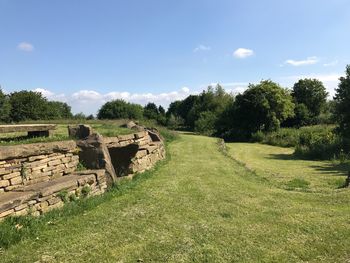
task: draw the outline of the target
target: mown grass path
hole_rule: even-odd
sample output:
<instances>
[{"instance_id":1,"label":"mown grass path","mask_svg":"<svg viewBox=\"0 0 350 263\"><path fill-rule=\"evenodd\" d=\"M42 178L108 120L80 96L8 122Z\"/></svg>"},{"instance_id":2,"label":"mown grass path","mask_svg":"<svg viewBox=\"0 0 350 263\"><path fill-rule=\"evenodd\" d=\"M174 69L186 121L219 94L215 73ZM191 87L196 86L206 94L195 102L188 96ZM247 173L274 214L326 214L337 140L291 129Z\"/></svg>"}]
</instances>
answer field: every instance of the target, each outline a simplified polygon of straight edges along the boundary
<instances>
[{"instance_id":1,"label":"mown grass path","mask_svg":"<svg viewBox=\"0 0 350 263\"><path fill-rule=\"evenodd\" d=\"M218 151L216 139L190 135L182 135L180 139L172 143L169 148L171 160L156 170L150 178L142 181L129 191L77 216L66 218L51 225L41 232L36 239L25 239L0 254L1 262L34 262L48 256L52 262L290 262L308 261L313 262L345 262L350 259L350 199L349 190L329 194L286 191L264 183L240 165Z\"/></svg>"}]
</instances>

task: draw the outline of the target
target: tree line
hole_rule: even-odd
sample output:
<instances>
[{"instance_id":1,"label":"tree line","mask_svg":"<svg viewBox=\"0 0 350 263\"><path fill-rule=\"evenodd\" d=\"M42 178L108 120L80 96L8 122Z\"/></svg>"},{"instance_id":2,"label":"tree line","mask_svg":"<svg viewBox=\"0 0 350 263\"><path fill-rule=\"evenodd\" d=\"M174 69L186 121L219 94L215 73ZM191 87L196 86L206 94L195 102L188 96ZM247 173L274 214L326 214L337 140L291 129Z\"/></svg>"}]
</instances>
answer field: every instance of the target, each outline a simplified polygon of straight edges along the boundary
<instances>
[{"instance_id":1,"label":"tree line","mask_svg":"<svg viewBox=\"0 0 350 263\"><path fill-rule=\"evenodd\" d=\"M56 101L48 101L40 92L28 91L24 91L26 90L5 94L0 88L0 121L5 123L16 122L31 120L39 120L62 119L69 119L74 117L71 111L71 107L67 103Z\"/></svg>"},{"instance_id":2,"label":"tree line","mask_svg":"<svg viewBox=\"0 0 350 263\"><path fill-rule=\"evenodd\" d=\"M172 102L167 111L161 106L151 103L144 106L122 100L114 100L106 103L98 110L97 119L149 119L154 120L160 124L175 129L185 129L207 135L217 136L232 141L247 141L257 132L267 133L275 131L282 127L299 127L323 123L337 123L337 133L348 141L350 136L350 65L348 65L345 72L345 76L340 78L336 94L333 100L327 101L328 94L322 82L316 79L302 79L295 83L291 89L283 88L277 83L270 80L263 80L257 84L250 84L244 92L236 95L228 93L219 85L209 87L197 95L190 95L185 99ZM0 90L0 122L16 122L30 120L69 119L73 118L86 119L93 119L94 115L86 116L81 113L73 115L70 107L67 103L55 101L49 101L38 92L28 91L22 91L5 94Z\"/></svg>"},{"instance_id":3,"label":"tree line","mask_svg":"<svg viewBox=\"0 0 350 263\"><path fill-rule=\"evenodd\" d=\"M98 119L131 118L139 119L143 118L152 119L163 125L176 129L184 129L208 135L218 136L230 141L245 141L250 140L252 136L258 132L267 133L276 131L283 127L299 127L320 124L337 124L336 133L342 137L344 149L350 149L350 65L347 65L344 77L340 78L336 94L332 100L327 100L328 94L322 82L316 79L305 78L296 82L291 89L284 88L277 83L270 80L263 80L257 84L249 84L248 88L243 93L235 95L226 92L219 84L214 87L210 86L198 95L190 95L183 100L172 102L166 113L161 106L157 107L154 103L149 103L145 107L120 100L111 101L102 106L98 114Z\"/></svg>"}]
</instances>

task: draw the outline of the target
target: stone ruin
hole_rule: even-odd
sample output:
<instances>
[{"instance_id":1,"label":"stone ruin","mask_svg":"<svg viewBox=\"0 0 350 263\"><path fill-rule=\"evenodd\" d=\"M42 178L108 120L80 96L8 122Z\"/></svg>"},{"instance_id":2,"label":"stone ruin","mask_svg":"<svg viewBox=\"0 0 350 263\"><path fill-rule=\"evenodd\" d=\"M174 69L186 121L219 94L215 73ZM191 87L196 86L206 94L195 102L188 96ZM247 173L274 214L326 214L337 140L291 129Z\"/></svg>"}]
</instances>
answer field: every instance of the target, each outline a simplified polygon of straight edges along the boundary
<instances>
[{"instance_id":1,"label":"stone ruin","mask_svg":"<svg viewBox=\"0 0 350 263\"><path fill-rule=\"evenodd\" d=\"M151 168L159 160L165 158L165 150L163 140L157 131L138 127L138 132L131 134L112 137L104 137L85 125L69 126L69 133L73 140L43 143L26 144L11 146L0 146L0 219L13 215L17 216L26 214L39 215L55 208L63 206L66 201L73 200L82 196L88 196L101 194L105 192L108 186L112 185L122 178L132 178L136 173L140 173ZM81 171L82 164L86 169Z\"/></svg>"}]
</instances>

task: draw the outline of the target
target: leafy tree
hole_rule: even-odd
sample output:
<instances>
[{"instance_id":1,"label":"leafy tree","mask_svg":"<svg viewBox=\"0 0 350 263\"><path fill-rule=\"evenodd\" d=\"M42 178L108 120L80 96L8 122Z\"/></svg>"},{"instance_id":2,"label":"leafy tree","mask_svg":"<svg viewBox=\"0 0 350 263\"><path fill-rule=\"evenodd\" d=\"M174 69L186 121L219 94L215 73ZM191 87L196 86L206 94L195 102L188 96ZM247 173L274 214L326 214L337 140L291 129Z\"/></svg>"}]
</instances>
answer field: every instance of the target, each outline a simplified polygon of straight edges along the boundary
<instances>
[{"instance_id":1,"label":"leafy tree","mask_svg":"<svg viewBox=\"0 0 350 263\"><path fill-rule=\"evenodd\" d=\"M164 108L160 105L158 108L158 111L160 115L164 115L165 117L166 113L166 112Z\"/></svg>"},{"instance_id":2,"label":"leafy tree","mask_svg":"<svg viewBox=\"0 0 350 263\"><path fill-rule=\"evenodd\" d=\"M74 114L73 118L77 120L86 120L87 119L86 115L82 112Z\"/></svg>"},{"instance_id":3,"label":"leafy tree","mask_svg":"<svg viewBox=\"0 0 350 263\"><path fill-rule=\"evenodd\" d=\"M183 127L184 121L182 118L171 113L169 116L167 113L166 122L166 126L172 129L178 129L182 127Z\"/></svg>"},{"instance_id":4,"label":"leafy tree","mask_svg":"<svg viewBox=\"0 0 350 263\"><path fill-rule=\"evenodd\" d=\"M307 79L302 79L295 83L293 87L292 94L296 104L304 104L308 110L311 118L314 118L320 115L320 114L326 105L327 98L328 94L322 82L316 79L309 79L305 78Z\"/></svg>"},{"instance_id":5,"label":"leafy tree","mask_svg":"<svg viewBox=\"0 0 350 263\"><path fill-rule=\"evenodd\" d=\"M71 107L66 103L57 101L48 101L47 104L47 114L46 118L49 119L69 119L73 117L73 115L71 111Z\"/></svg>"},{"instance_id":6,"label":"leafy tree","mask_svg":"<svg viewBox=\"0 0 350 263\"><path fill-rule=\"evenodd\" d=\"M336 90L336 94L334 98L336 104L335 107L336 114L337 120L339 124L339 128L338 128L340 132L345 138L350 139L350 65L347 65L345 72L347 76L339 78L340 82L337 89Z\"/></svg>"},{"instance_id":7,"label":"leafy tree","mask_svg":"<svg viewBox=\"0 0 350 263\"><path fill-rule=\"evenodd\" d=\"M94 120L95 118L93 114L91 114L87 116L86 119L89 120Z\"/></svg>"},{"instance_id":8,"label":"leafy tree","mask_svg":"<svg viewBox=\"0 0 350 263\"><path fill-rule=\"evenodd\" d=\"M143 115L143 108L141 105L130 103L124 101L119 99L120 100L115 100L105 103L100 109L98 113L98 119L141 119Z\"/></svg>"},{"instance_id":9,"label":"leafy tree","mask_svg":"<svg viewBox=\"0 0 350 263\"><path fill-rule=\"evenodd\" d=\"M287 90L282 88L279 84L275 83L270 80L265 80L256 85L250 84L245 92L236 96L235 101L229 109L227 109L223 116L230 119L225 122L229 125L226 128L226 135L232 139L246 139L250 137L252 133L259 131L273 131L279 128L281 122L294 115L294 104L291 96Z\"/></svg>"},{"instance_id":10,"label":"leafy tree","mask_svg":"<svg viewBox=\"0 0 350 263\"><path fill-rule=\"evenodd\" d=\"M144 108L143 110L143 114L145 118L150 119L157 120L158 118L159 113L158 108L155 103L148 103Z\"/></svg>"},{"instance_id":11,"label":"leafy tree","mask_svg":"<svg viewBox=\"0 0 350 263\"><path fill-rule=\"evenodd\" d=\"M207 134L211 133L216 130L216 124L214 124L214 129L210 128L211 129L205 132L203 130L204 127L211 127L212 123L216 123L220 116L227 106L233 102L233 96L225 92L225 91L219 84L214 87L210 86L199 95L191 95L182 101L178 101L170 104L167 114L168 118L171 114L184 120L184 124L188 129L200 131ZM201 114L205 112L212 112L210 119L208 113ZM204 125L204 121L210 121L210 123ZM198 127L199 124L201 128Z\"/></svg>"},{"instance_id":12,"label":"leafy tree","mask_svg":"<svg viewBox=\"0 0 350 263\"><path fill-rule=\"evenodd\" d=\"M10 114L11 120L18 122L18 121L29 120L34 120L47 119L48 117L47 99L43 97L41 93L39 92L28 91L22 90L24 91L15 92L11 93L10 96L11 112Z\"/></svg>"},{"instance_id":13,"label":"leafy tree","mask_svg":"<svg viewBox=\"0 0 350 263\"><path fill-rule=\"evenodd\" d=\"M217 116L213 112L209 111L204 111L206 112L201 112L199 117L195 122L195 131L206 135L213 135L216 130L216 129L215 125L217 120Z\"/></svg>"},{"instance_id":14,"label":"leafy tree","mask_svg":"<svg viewBox=\"0 0 350 263\"><path fill-rule=\"evenodd\" d=\"M9 122L10 120L11 105L9 99L9 97L3 93L3 92L0 86L0 121L3 122Z\"/></svg>"}]
</instances>

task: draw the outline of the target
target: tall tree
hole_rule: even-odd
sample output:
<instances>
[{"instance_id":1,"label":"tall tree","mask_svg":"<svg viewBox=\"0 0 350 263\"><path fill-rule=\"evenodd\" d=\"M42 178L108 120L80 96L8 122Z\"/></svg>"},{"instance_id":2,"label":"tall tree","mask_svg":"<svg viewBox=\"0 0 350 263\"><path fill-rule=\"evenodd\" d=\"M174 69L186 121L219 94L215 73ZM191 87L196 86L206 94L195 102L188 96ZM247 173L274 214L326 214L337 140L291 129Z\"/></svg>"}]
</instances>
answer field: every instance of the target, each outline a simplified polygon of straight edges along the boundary
<instances>
[{"instance_id":1,"label":"tall tree","mask_svg":"<svg viewBox=\"0 0 350 263\"><path fill-rule=\"evenodd\" d=\"M34 120L47 119L48 117L47 99L43 97L41 93L39 92L28 91L22 90L24 91L15 92L11 93L10 96L11 111L10 116L13 121Z\"/></svg>"},{"instance_id":2,"label":"tall tree","mask_svg":"<svg viewBox=\"0 0 350 263\"><path fill-rule=\"evenodd\" d=\"M235 100L230 109L227 109L223 116L230 119L226 122L228 125L227 130L231 132L231 137L239 136L239 139L249 138L251 134L257 131L272 131L279 128L281 122L294 115L294 104L291 96L288 91L280 86L280 85L269 80L265 80L256 85L252 84L249 85L247 90L242 94L237 95Z\"/></svg>"},{"instance_id":3,"label":"tall tree","mask_svg":"<svg viewBox=\"0 0 350 263\"><path fill-rule=\"evenodd\" d=\"M127 102L119 99L120 100L115 100L107 102L99 109L98 115L98 119L141 119L143 115L143 107L140 105L132 103Z\"/></svg>"},{"instance_id":4,"label":"tall tree","mask_svg":"<svg viewBox=\"0 0 350 263\"><path fill-rule=\"evenodd\" d=\"M10 120L11 105L9 100L9 96L8 96L5 94L3 92L0 86L0 121L3 122L9 122Z\"/></svg>"},{"instance_id":5,"label":"tall tree","mask_svg":"<svg viewBox=\"0 0 350 263\"><path fill-rule=\"evenodd\" d=\"M339 130L343 136L349 139L350 139L350 65L347 65L345 72L347 76L339 78L340 82L337 89L336 90L336 94L334 98L336 104L335 109L336 113L336 117L339 124Z\"/></svg>"},{"instance_id":6,"label":"tall tree","mask_svg":"<svg viewBox=\"0 0 350 263\"><path fill-rule=\"evenodd\" d=\"M319 116L321 112L326 105L327 98L328 94L322 82L316 79L310 79L306 78L300 80L293 85L292 95L294 99L296 104L304 104L308 110L309 114L312 118Z\"/></svg>"},{"instance_id":7,"label":"tall tree","mask_svg":"<svg viewBox=\"0 0 350 263\"><path fill-rule=\"evenodd\" d=\"M150 119L157 120L158 118L159 113L158 108L155 103L147 103L149 104L145 105L143 112L144 117L148 119Z\"/></svg>"}]
</instances>

